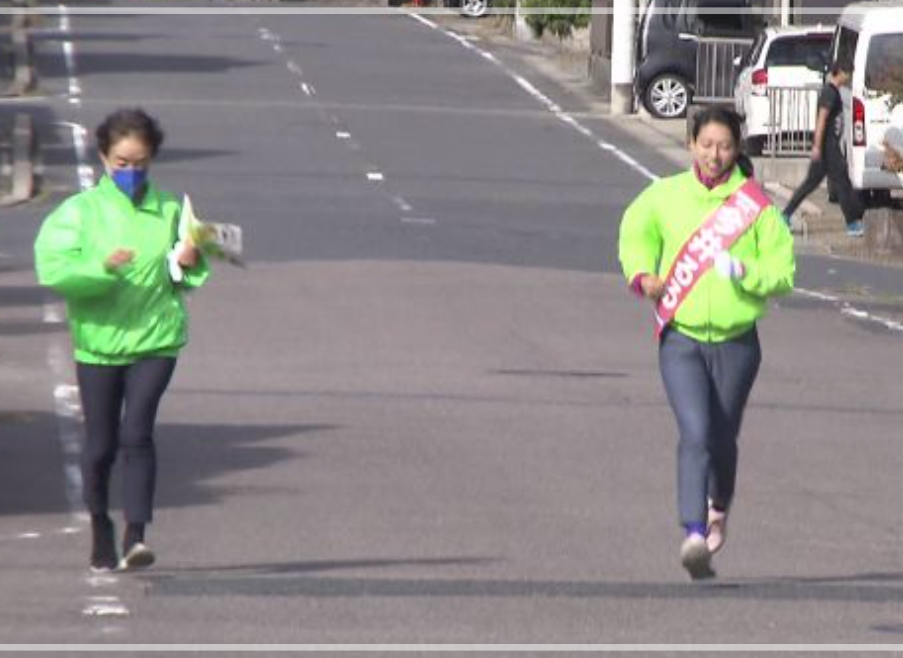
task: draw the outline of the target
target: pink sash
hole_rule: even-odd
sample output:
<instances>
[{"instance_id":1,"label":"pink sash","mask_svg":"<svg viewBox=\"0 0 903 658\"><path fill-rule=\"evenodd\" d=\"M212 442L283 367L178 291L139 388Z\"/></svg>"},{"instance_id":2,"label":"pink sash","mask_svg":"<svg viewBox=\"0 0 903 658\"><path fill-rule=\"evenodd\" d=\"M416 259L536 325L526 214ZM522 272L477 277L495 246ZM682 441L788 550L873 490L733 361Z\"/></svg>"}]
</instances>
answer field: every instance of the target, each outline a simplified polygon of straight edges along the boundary
<instances>
[{"instance_id":1,"label":"pink sash","mask_svg":"<svg viewBox=\"0 0 903 658\"><path fill-rule=\"evenodd\" d=\"M656 336L660 336L665 327L673 320L679 308L701 277L712 267L715 257L719 252L728 250L755 222L770 201L763 191L753 179L749 179L726 200L687 240L675 260L665 281L665 292L655 309Z\"/></svg>"}]
</instances>

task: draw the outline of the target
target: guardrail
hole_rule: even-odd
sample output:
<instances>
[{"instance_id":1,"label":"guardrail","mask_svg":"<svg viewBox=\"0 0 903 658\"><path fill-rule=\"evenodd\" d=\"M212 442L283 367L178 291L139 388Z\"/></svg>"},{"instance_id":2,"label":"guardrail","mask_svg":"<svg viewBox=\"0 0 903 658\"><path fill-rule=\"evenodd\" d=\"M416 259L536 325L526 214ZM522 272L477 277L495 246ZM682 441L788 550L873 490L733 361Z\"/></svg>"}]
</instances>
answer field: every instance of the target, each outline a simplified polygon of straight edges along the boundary
<instances>
[{"instance_id":1,"label":"guardrail","mask_svg":"<svg viewBox=\"0 0 903 658\"><path fill-rule=\"evenodd\" d=\"M774 158L780 155L808 155L811 150L817 114L817 105L820 89L811 87L783 87L767 89L767 94L769 110L768 115L768 132L764 150Z\"/></svg>"},{"instance_id":2,"label":"guardrail","mask_svg":"<svg viewBox=\"0 0 903 658\"><path fill-rule=\"evenodd\" d=\"M745 54L752 44L752 39L703 37L697 41L696 78L693 100L695 104L733 103L734 87L739 70L735 62Z\"/></svg>"}]
</instances>

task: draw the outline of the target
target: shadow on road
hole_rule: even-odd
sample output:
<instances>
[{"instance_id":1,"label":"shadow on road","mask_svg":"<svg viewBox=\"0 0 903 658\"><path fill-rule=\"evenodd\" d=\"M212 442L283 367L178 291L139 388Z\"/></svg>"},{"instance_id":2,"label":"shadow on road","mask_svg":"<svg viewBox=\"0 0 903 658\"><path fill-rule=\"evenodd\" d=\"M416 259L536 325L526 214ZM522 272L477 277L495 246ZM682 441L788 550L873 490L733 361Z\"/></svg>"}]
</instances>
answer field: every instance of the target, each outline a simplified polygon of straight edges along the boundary
<instances>
[{"instance_id":1,"label":"shadow on road","mask_svg":"<svg viewBox=\"0 0 903 658\"><path fill-rule=\"evenodd\" d=\"M11 307L40 306L47 300L47 292L36 284L32 286L0 286L0 307ZM13 271L23 271L31 268L23 265L12 270Z\"/></svg>"},{"instance_id":2,"label":"shadow on road","mask_svg":"<svg viewBox=\"0 0 903 658\"><path fill-rule=\"evenodd\" d=\"M903 603L903 574L867 574L812 579L775 577L748 581L717 581L710 584L637 582L588 582L574 581L426 578L341 578L300 576L275 578L257 574L219 577L212 575L152 579L152 593L163 596L255 596L331 598L400 597L425 598L464 597L510 599L527 598L655 600L710 600L807 601L879 603Z\"/></svg>"},{"instance_id":3,"label":"shadow on road","mask_svg":"<svg viewBox=\"0 0 903 658\"><path fill-rule=\"evenodd\" d=\"M261 468L278 461L303 458L304 454L296 450L256 445L269 440L312 432L331 431L336 427L325 425L258 425L250 426L181 424L161 423L157 429L159 474L156 509L216 504L232 493L229 487L208 482L231 472ZM51 413L26 411L0 411L0 516L61 513L70 511L65 496L63 464L64 458L59 441L58 419ZM115 507L118 498L119 486L115 476L111 491Z\"/></svg>"},{"instance_id":4,"label":"shadow on road","mask_svg":"<svg viewBox=\"0 0 903 658\"><path fill-rule=\"evenodd\" d=\"M199 73L208 74L219 73L239 69L260 66L261 62L246 60L223 56L196 56L180 54L166 55L147 55L124 51L99 53L81 52L78 57L78 66L80 75L131 74L165 73L172 78L181 74L190 75ZM56 65L58 54L48 53L36 56L37 66L41 73L41 77L47 79L68 77L68 72Z\"/></svg>"},{"instance_id":5,"label":"shadow on road","mask_svg":"<svg viewBox=\"0 0 903 658\"><path fill-rule=\"evenodd\" d=\"M499 562L497 558L475 557L456 557L452 558L412 558L325 560L273 563L222 565L158 569L147 580L155 581L185 574L205 574L209 576L221 573L242 573L248 576L285 575L347 570L375 569L410 566L417 567L472 566L484 566Z\"/></svg>"},{"instance_id":6,"label":"shadow on road","mask_svg":"<svg viewBox=\"0 0 903 658\"><path fill-rule=\"evenodd\" d=\"M257 444L275 439L304 434L332 431L339 428L333 425L205 425L161 423L157 428L156 439L158 448L159 478L156 508L175 508L218 503L233 491L226 485L206 482L220 477L225 473L264 468L274 463L305 458L303 451ZM264 482L257 490L268 490ZM241 496L249 493L243 490Z\"/></svg>"}]
</instances>

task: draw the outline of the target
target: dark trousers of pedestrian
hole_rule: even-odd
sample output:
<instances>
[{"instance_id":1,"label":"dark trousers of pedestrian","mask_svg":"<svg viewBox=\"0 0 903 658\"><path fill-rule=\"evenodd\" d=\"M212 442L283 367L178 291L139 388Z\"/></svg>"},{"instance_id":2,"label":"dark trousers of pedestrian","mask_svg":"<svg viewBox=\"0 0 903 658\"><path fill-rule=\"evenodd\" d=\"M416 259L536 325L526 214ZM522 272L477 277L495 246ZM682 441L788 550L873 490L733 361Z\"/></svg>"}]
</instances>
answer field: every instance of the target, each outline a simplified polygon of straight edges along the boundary
<instances>
[{"instance_id":1,"label":"dark trousers of pedestrian","mask_svg":"<svg viewBox=\"0 0 903 658\"><path fill-rule=\"evenodd\" d=\"M829 189L836 194L847 225L862 218L864 208L850 181L846 167L846 161L837 143L831 139L826 139L824 150L819 160L811 160L805 179L795 191L784 210L784 215L789 218L795 213L799 206L827 177L829 181Z\"/></svg>"},{"instance_id":2,"label":"dark trousers of pedestrian","mask_svg":"<svg viewBox=\"0 0 903 658\"><path fill-rule=\"evenodd\" d=\"M737 442L746 403L756 378L761 360L761 354L757 333L754 329L735 339L717 343L702 343L670 328L662 336L659 351L659 365L667 396L676 419L679 433L677 468L678 505L681 524L686 527L706 523L709 498L717 509L728 509L734 496L738 457Z\"/></svg>"},{"instance_id":3,"label":"dark trousers of pedestrian","mask_svg":"<svg viewBox=\"0 0 903 658\"><path fill-rule=\"evenodd\" d=\"M122 502L126 521L132 525L151 522L156 479L156 454L153 435L159 403L172 377L176 363L175 358L148 358L123 366L77 364L77 376L85 421L86 439L82 455L82 468L84 501L91 515L108 514L110 479L117 456L121 457L123 495Z\"/></svg>"}]
</instances>

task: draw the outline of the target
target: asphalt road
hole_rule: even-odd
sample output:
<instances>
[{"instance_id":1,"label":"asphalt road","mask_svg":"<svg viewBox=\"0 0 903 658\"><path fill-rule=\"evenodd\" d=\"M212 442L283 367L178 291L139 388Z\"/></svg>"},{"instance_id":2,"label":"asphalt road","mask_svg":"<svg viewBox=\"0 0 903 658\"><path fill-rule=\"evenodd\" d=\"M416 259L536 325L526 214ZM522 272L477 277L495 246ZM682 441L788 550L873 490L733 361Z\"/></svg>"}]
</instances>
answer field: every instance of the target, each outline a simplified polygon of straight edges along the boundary
<instances>
[{"instance_id":1,"label":"asphalt road","mask_svg":"<svg viewBox=\"0 0 903 658\"><path fill-rule=\"evenodd\" d=\"M782 300L761 327L766 360L746 419L739 495L715 584L691 585L679 567L674 500L674 428L658 379L649 310L626 295L615 263L615 238L623 206L655 175L674 170L655 150L598 118L570 126L560 114L582 109L566 91L540 77L518 84L519 62L488 58L424 23L403 16L88 16L48 17L38 47L43 99L33 99L45 147L45 196L0 217L0 640L5 643L893 643L903 638L900 450L900 333L806 295ZM211 283L191 300L193 338L161 411L158 517L148 536L161 561L150 572L96 579L84 571L89 542L71 478L78 427L60 308L33 284L29 247L42 215L78 186L78 166L98 166L91 152L79 159L72 137L121 105L140 105L160 117L168 138L153 175L163 187L191 194L200 215L246 227L249 269L217 268ZM842 266L844 287L881 290L867 301L869 311L893 309L897 271ZM814 292L838 287L815 274L806 285Z\"/></svg>"}]
</instances>

